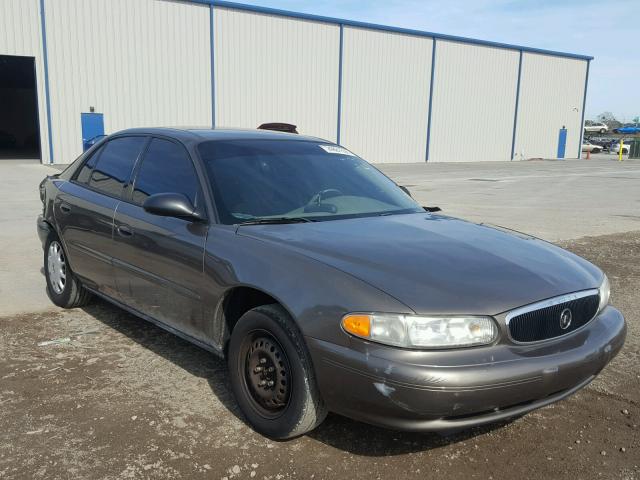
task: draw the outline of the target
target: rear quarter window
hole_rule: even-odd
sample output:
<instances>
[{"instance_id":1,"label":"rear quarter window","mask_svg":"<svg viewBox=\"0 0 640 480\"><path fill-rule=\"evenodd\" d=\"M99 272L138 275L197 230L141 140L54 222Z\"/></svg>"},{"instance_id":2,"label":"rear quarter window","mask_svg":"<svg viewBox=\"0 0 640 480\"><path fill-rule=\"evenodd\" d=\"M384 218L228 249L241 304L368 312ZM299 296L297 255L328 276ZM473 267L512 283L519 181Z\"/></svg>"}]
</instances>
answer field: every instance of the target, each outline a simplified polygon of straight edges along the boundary
<instances>
[{"instance_id":1,"label":"rear quarter window","mask_svg":"<svg viewBox=\"0 0 640 480\"><path fill-rule=\"evenodd\" d=\"M79 170L75 178L78 183L88 184L90 178L100 153L104 149L104 145L97 150L91 154L91 155L84 163Z\"/></svg>"}]
</instances>

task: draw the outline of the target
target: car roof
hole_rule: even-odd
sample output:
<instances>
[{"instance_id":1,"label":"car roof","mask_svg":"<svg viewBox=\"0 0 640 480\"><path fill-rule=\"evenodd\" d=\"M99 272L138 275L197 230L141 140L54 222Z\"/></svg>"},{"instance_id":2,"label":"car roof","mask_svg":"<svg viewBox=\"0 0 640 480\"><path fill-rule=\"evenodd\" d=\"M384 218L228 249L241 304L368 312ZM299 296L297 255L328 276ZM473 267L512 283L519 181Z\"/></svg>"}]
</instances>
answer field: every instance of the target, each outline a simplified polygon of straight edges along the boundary
<instances>
[{"instance_id":1,"label":"car roof","mask_svg":"<svg viewBox=\"0 0 640 480\"><path fill-rule=\"evenodd\" d=\"M193 143L199 143L210 140L256 140L260 139L269 140L298 141L310 141L332 143L327 140L310 136L266 130L250 129L218 128L198 127L155 127L151 128L135 128L118 131L112 135L118 135L133 134L158 135L170 137L186 142Z\"/></svg>"}]
</instances>

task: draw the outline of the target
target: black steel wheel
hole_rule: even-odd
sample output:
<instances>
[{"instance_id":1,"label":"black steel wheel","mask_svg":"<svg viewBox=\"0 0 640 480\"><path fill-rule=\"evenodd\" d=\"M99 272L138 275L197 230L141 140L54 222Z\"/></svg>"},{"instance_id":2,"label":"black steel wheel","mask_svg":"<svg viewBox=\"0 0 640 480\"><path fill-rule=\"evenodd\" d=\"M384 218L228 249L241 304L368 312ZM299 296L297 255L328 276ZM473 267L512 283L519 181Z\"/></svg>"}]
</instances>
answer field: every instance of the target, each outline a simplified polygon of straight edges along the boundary
<instances>
[{"instance_id":1,"label":"black steel wheel","mask_svg":"<svg viewBox=\"0 0 640 480\"><path fill-rule=\"evenodd\" d=\"M301 333L293 320L280 305L267 305L254 308L243 315L234 326L228 348L228 362L231 386L240 408L250 425L261 434L276 439L287 439L301 435L313 429L323 421L327 412L317 387L312 363Z\"/></svg>"},{"instance_id":2,"label":"black steel wheel","mask_svg":"<svg viewBox=\"0 0 640 480\"><path fill-rule=\"evenodd\" d=\"M288 359L283 349L275 338L266 330L256 330L251 332L244 338L241 351L245 359L244 380L244 387L248 396L253 401L253 406L258 413L266 418L277 418L284 412L290 399L291 385L289 381L291 369Z\"/></svg>"}]
</instances>

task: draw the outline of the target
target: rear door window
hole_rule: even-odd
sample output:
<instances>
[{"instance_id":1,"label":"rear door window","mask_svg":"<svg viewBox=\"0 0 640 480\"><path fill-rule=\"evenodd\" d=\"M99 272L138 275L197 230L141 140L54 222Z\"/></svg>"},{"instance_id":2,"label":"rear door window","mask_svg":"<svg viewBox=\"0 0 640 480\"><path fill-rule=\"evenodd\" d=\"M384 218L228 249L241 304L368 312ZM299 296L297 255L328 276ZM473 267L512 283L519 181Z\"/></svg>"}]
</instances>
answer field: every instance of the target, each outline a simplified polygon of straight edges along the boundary
<instances>
[{"instance_id":1,"label":"rear door window","mask_svg":"<svg viewBox=\"0 0 640 480\"><path fill-rule=\"evenodd\" d=\"M160 193L180 193L184 195L196 206L199 187L198 178L189 155L185 148L171 141L154 138L147 149L135 181L132 200L134 204L142 205L149 196Z\"/></svg>"},{"instance_id":2,"label":"rear door window","mask_svg":"<svg viewBox=\"0 0 640 480\"><path fill-rule=\"evenodd\" d=\"M97 161L101 152L105 148L102 146L90 156L90 157L83 165L80 169L76 177L76 181L84 184L88 184L90 178Z\"/></svg>"},{"instance_id":3,"label":"rear door window","mask_svg":"<svg viewBox=\"0 0 640 480\"><path fill-rule=\"evenodd\" d=\"M118 198L121 196L124 185L128 182L135 163L147 139L146 137L135 136L137 137L122 137L109 141L103 149L97 160L97 164L91 173L89 181L89 186L106 194ZM78 180L83 173L81 170Z\"/></svg>"}]
</instances>

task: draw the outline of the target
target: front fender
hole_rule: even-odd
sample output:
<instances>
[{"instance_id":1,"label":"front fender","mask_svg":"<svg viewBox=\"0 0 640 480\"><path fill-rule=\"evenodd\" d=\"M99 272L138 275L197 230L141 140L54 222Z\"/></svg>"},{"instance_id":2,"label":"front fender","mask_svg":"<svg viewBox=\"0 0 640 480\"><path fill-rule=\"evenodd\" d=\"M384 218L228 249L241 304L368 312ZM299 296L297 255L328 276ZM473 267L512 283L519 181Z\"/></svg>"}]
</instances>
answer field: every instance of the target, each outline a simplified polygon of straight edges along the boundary
<instances>
[{"instance_id":1,"label":"front fender","mask_svg":"<svg viewBox=\"0 0 640 480\"><path fill-rule=\"evenodd\" d=\"M356 311L381 311L399 313L415 313L409 307L393 297L361 280L342 271L289 249L283 244L278 244L236 234L233 226L216 225L211 227L206 244L204 264L208 286L206 296L207 318L216 318L215 309L228 290L238 286L250 286L275 298L293 317L304 335L340 345L348 346L349 336L340 329L340 320L345 313ZM219 332L220 326L211 326Z\"/></svg>"}]
</instances>

